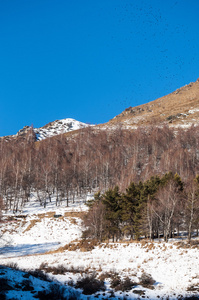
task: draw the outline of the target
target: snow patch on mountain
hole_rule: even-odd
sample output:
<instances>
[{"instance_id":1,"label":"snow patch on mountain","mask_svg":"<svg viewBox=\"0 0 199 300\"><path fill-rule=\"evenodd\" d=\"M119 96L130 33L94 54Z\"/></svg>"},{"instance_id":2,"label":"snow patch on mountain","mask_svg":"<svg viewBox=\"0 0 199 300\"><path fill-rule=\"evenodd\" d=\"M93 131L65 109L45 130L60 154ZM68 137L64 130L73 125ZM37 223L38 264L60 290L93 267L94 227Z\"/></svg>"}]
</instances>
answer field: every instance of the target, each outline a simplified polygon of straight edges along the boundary
<instances>
[{"instance_id":1,"label":"snow patch on mountain","mask_svg":"<svg viewBox=\"0 0 199 300\"><path fill-rule=\"evenodd\" d=\"M7 139L11 138L12 137L16 137L21 136L21 137L25 136L29 133L32 128L36 136L36 140L41 140L58 135L77 130L91 126L95 126L93 125L87 124L76 120L71 118L65 118L67 119L56 120L45 125L45 126L38 128L34 128L31 126L24 126L23 128L18 131L16 135L8 136L7 135Z\"/></svg>"},{"instance_id":2,"label":"snow patch on mountain","mask_svg":"<svg viewBox=\"0 0 199 300\"><path fill-rule=\"evenodd\" d=\"M190 109L188 112L188 113L193 114L194 114L194 113L199 111L199 108L193 108L195 109Z\"/></svg>"},{"instance_id":3,"label":"snow patch on mountain","mask_svg":"<svg viewBox=\"0 0 199 300\"><path fill-rule=\"evenodd\" d=\"M68 119L57 120L48 124L44 126L39 128L35 128L34 131L38 140L42 140L46 138L61 134L69 132L90 126L89 124L83 123L71 118L66 118Z\"/></svg>"}]
</instances>

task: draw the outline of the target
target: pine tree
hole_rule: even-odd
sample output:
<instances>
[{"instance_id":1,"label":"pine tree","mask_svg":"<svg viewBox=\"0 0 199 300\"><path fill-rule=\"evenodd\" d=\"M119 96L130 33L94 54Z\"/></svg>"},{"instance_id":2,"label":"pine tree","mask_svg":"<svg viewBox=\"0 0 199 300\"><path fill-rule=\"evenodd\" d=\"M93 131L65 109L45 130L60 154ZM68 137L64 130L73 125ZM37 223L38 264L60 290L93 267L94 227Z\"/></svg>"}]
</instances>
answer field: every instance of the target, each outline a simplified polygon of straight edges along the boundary
<instances>
[{"instance_id":1,"label":"pine tree","mask_svg":"<svg viewBox=\"0 0 199 300\"><path fill-rule=\"evenodd\" d=\"M105 217L109 224L107 229L109 236L112 236L113 241L114 241L116 237L116 240L120 237L121 233L120 227L121 217L121 195L119 191L119 187L117 186L114 187L116 188L110 189L103 194L102 198L102 202L105 206L106 208L106 212Z\"/></svg>"},{"instance_id":2,"label":"pine tree","mask_svg":"<svg viewBox=\"0 0 199 300\"><path fill-rule=\"evenodd\" d=\"M126 188L126 193L124 193L122 199L123 199L122 204L122 219L124 223L123 231L129 234L130 234L131 238L134 238L139 239L141 232L140 228L141 222L141 212L143 203L141 197L141 192L143 188L143 185L141 181L140 183L136 185L133 181L127 189Z\"/></svg>"},{"instance_id":3,"label":"pine tree","mask_svg":"<svg viewBox=\"0 0 199 300\"><path fill-rule=\"evenodd\" d=\"M94 204L95 204L101 201L102 200L102 196L100 191L94 194L94 198L90 200L87 201L86 204L89 208L92 208Z\"/></svg>"}]
</instances>

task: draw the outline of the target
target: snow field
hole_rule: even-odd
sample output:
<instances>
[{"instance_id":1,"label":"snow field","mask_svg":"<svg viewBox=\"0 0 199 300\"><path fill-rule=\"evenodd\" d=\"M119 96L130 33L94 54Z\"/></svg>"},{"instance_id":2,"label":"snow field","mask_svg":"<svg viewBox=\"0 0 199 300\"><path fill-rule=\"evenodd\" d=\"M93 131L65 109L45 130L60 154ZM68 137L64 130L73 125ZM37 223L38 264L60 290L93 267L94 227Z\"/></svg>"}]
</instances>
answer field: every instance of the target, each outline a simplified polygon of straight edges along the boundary
<instances>
[{"instance_id":1,"label":"snow field","mask_svg":"<svg viewBox=\"0 0 199 300\"><path fill-rule=\"evenodd\" d=\"M127 276L138 282L141 275L144 272L151 274L153 278L156 282L154 290L147 290L146 294L154 299L159 296L163 297L167 295L186 295L187 288L194 284L199 284L198 257L198 249L191 249L187 252L183 249L179 249L174 245L170 245L163 247L157 243L151 251L139 244L131 243L133 244L116 244L107 246L97 247L93 250L88 252L74 251L65 251L61 253L55 253L43 255L37 255L35 260L34 256L18 257L6 259L7 260L0 259L0 263L16 262L20 268L32 269L39 268L42 263L46 263L50 266L58 266L61 264L69 268L83 269L91 272L95 270L99 273L103 273L111 271L119 273L123 277ZM63 283L73 279L75 282L80 274L76 274L69 273L65 275L53 275L57 280Z\"/></svg>"},{"instance_id":2,"label":"snow field","mask_svg":"<svg viewBox=\"0 0 199 300\"><path fill-rule=\"evenodd\" d=\"M81 217L83 213L87 208L80 202L79 206L54 208L53 203L49 203L41 215L41 207L37 206L35 201L35 205L25 208L25 212L29 215L24 219L18 219L13 222L2 223L1 230L3 234L0 240L0 265L8 265L16 262L19 268L29 270L34 270L40 268L41 264L46 264L51 267L56 267L62 265L69 270L63 275L50 275L59 282L64 284L71 280L75 282L84 274L95 271L99 276L107 272L118 273L121 278L128 277L138 284L143 273L150 274L155 281L154 289L145 288L142 286L137 286L127 293L115 292L117 300L122 294L129 299L135 299L140 297L139 294L135 294L133 290L141 290L145 292L145 298L154 299L161 297L164 299L177 299L178 295L182 295L184 297L193 293L187 291L190 287L199 285L199 260L198 256L199 252L198 248L189 248L185 249L179 246L175 240L171 240L167 243L157 241L153 243L147 242L142 242L138 243L134 242L101 244L97 246L91 251L83 252L79 248L75 251L64 250L59 248L72 242L81 240L82 230L82 221ZM110 291L110 279L105 279L107 291ZM55 219L54 214L59 214L63 216ZM77 269L77 272L73 272L72 269ZM81 299L85 299L83 295Z\"/></svg>"}]
</instances>

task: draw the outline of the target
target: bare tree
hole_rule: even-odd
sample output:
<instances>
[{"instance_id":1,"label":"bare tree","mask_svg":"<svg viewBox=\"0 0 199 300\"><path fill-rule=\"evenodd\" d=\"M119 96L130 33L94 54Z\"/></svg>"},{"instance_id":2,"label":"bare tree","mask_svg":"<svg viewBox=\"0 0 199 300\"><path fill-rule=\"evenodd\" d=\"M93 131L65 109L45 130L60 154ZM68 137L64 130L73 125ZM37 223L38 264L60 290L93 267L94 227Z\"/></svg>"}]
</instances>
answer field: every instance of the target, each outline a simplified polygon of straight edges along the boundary
<instances>
[{"instance_id":1,"label":"bare tree","mask_svg":"<svg viewBox=\"0 0 199 300\"><path fill-rule=\"evenodd\" d=\"M177 209L178 204L180 200L180 194L179 189L174 180L170 180L164 187L160 188L156 196L157 200L156 206L153 210L156 215L162 224L163 230L164 239L167 243L170 232L173 218L175 213Z\"/></svg>"},{"instance_id":2,"label":"bare tree","mask_svg":"<svg viewBox=\"0 0 199 300\"><path fill-rule=\"evenodd\" d=\"M85 237L88 236L92 238L96 239L100 241L105 237L106 229L106 224L105 213L106 215L105 205L100 201L96 201L92 207L89 211L84 221L84 225L87 227L87 231L85 231L84 235Z\"/></svg>"},{"instance_id":3,"label":"bare tree","mask_svg":"<svg viewBox=\"0 0 199 300\"><path fill-rule=\"evenodd\" d=\"M184 204L185 202L185 209L184 207L185 214L185 218L188 230L188 242L192 241L191 240L193 227L194 223L198 223L197 222L199 211L199 176L198 176L193 180L188 182L186 188L185 199Z\"/></svg>"}]
</instances>

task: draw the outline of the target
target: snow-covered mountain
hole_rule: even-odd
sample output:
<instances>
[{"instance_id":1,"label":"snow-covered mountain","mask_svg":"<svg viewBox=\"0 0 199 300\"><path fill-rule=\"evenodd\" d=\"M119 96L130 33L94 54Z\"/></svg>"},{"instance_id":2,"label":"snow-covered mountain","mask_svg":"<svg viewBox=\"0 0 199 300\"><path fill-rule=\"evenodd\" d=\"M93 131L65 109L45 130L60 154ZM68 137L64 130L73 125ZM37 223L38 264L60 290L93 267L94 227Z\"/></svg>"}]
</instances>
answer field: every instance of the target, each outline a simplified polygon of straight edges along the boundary
<instances>
[{"instance_id":1,"label":"snow-covered mountain","mask_svg":"<svg viewBox=\"0 0 199 300\"><path fill-rule=\"evenodd\" d=\"M34 133L35 132L37 140L42 140L49 137L53 137L53 136L69 132L90 126L92 126L87 124L76 120L71 118L67 118L65 119L57 120L49 123L42 127L38 128L33 128ZM31 127L30 126L26 126L20 130L17 134L17 136L21 136L25 134L29 131Z\"/></svg>"},{"instance_id":2,"label":"snow-covered mountain","mask_svg":"<svg viewBox=\"0 0 199 300\"><path fill-rule=\"evenodd\" d=\"M61 134L76 130L90 126L90 125L87 124L76 120L75 119L67 118L68 119L57 120L53 122L51 122L44 126L39 128L34 129L37 139L40 140L60 134Z\"/></svg>"}]
</instances>

